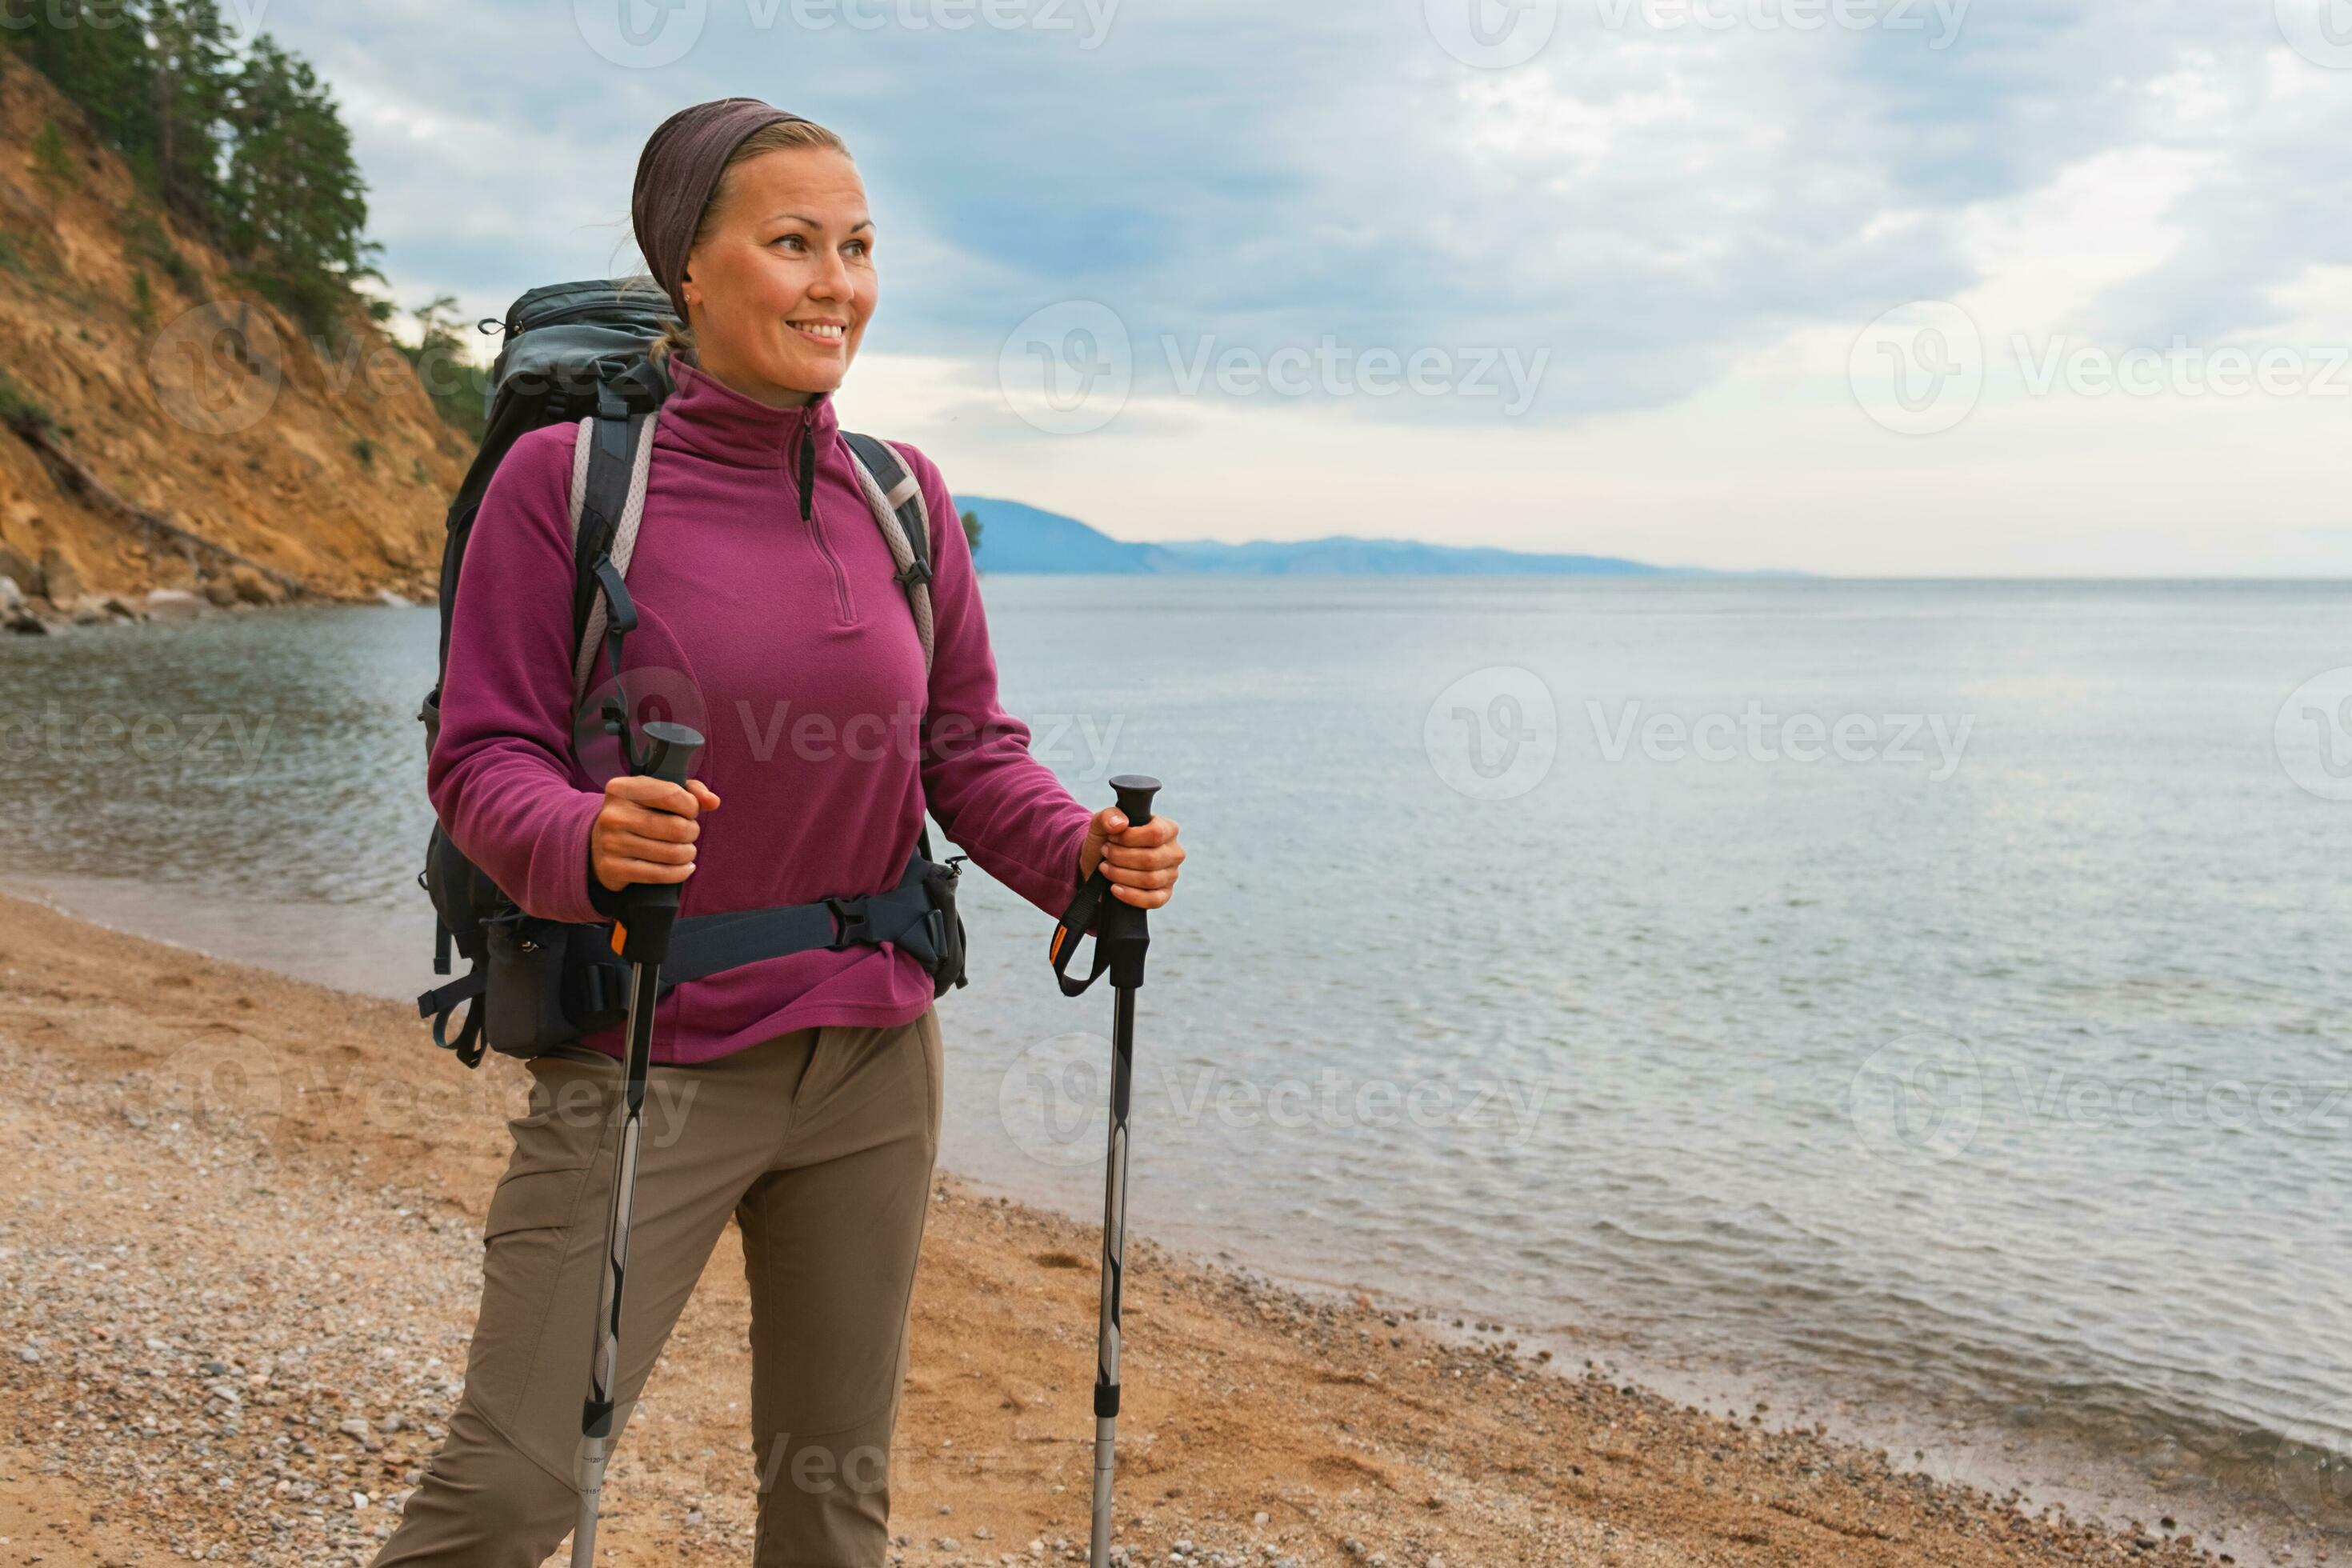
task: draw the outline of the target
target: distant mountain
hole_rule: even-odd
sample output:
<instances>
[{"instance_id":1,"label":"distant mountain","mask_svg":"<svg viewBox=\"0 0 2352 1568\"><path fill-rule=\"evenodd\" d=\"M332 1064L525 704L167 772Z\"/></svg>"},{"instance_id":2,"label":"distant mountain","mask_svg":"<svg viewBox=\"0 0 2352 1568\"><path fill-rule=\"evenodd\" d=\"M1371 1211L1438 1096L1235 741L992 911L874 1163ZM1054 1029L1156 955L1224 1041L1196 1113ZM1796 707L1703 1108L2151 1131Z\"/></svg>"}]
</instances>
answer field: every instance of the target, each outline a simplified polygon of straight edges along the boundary
<instances>
[{"instance_id":1,"label":"distant mountain","mask_svg":"<svg viewBox=\"0 0 2352 1568\"><path fill-rule=\"evenodd\" d=\"M1642 576L1674 574L1679 570L1601 555L1524 552L1489 547L1456 547L1410 540L1330 536L1315 540L1234 543L1203 541L1135 543L1114 539L1077 520L1004 499L970 496L954 498L958 510L978 513L982 527L977 563L983 571L1013 574L1590 575Z\"/></svg>"},{"instance_id":2,"label":"distant mountain","mask_svg":"<svg viewBox=\"0 0 2352 1568\"><path fill-rule=\"evenodd\" d=\"M1077 520L1016 502L982 497L955 497L958 512L977 512L982 527L976 563L985 572L1066 574L1148 573L1158 569L1150 561L1153 546L1116 541Z\"/></svg>"},{"instance_id":3,"label":"distant mountain","mask_svg":"<svg viewBox=\"0 0 2352 1568\"><path fill-rule=\"evenodd\" d=\"M1154 547L1157 571L1230 574L1301 574L1458 575L1661 575L1672 570L1628 560L1591 555L1523 552L1490 547L1453 547L1410 540L1368 539L1344 535L1297 542L1255 542L1234 544L1206 541L1173 542Z\"/></svg>"}]
</instances>

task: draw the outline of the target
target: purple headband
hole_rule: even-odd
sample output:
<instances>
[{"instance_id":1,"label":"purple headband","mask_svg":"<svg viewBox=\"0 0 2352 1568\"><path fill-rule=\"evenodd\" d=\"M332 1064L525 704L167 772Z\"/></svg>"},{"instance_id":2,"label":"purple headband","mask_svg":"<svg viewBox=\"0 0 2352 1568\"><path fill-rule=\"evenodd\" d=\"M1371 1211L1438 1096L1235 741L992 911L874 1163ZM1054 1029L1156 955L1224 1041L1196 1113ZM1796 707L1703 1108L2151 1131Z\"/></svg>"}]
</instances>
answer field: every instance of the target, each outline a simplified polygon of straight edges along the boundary
<instances>
[{"instance_id":1,"label":"purple headband","mask_svg":"<svg viewBox=\"0 0 2352 1568\"><path fill-rule=\"evenodd\" d=\"M636 171L633 196L633 221L636 241L654 279L666 289L681 323L688 319L680 287L696 231L730 157L748 137L772 124L803 121L757 99L738 97L706 101L675 113L661 124L645 144Z\"/></svg>"}]
</instances>

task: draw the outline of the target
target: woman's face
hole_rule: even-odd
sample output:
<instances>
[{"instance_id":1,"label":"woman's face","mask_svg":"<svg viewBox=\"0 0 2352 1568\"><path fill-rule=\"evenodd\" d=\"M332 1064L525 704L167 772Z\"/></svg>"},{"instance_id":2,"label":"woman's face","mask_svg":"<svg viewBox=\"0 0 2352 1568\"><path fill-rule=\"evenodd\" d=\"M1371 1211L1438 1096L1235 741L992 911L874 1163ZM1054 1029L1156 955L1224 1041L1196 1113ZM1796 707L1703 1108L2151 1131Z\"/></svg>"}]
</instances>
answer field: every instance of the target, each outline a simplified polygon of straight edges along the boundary
<instances>
[{"instance_id":1,"label":"woman's face","mask_svg":"<svg viewBox=\"0 0 2352 1568\"><path fill-rule=\"evenodd\" d=\"M699 367L748 395L781 406L839 388L877 301L877 281L872 256L873 233L862 182L850 158L830 148L768 151L736 166L724 179L709 235L690 251L683 287Z\"/></svg>"}]
</instances>

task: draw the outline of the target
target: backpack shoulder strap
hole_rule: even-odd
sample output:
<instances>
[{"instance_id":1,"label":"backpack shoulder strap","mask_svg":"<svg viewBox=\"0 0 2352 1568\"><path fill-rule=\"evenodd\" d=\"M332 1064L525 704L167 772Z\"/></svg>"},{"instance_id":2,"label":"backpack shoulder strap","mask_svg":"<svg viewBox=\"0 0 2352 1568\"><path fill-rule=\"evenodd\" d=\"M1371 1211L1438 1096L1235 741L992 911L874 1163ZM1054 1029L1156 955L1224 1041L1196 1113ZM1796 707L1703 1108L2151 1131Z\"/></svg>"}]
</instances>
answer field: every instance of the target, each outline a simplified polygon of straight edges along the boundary
<instances>
[{"instance_id":1,"label":"backpack shoulder strap","mask_svg":"<svg viewBox=\"0 0 2352 1568\"><path fill-rule=\"evenodd\" d=\"M575 704L587 691L599 644L634 629L636 619L624 584L642 519L658 412L605 409L581 420L574 447L569 505L574 542L574 627L579 636L575 664Z\"/></svg>"},{"instance_id":2,"label":"backpack shoulder strap","mask_svg":"<svg viewBox=\"0 0 2352 1568\"><path fill-rule=\"evenodd\" d=\"M924 654L927 675L933 663L934 626L929 585L932 578L928 510L919 483L911 468L892 445L868 435L842 431L863 491L898 566L896 577L907 593ZM927 826L919 831L918 852L925 862L933 859Z\"/></svg>"},{"instance_id":3,"label":"backpack shoulder strap","mask_svg":"<svg viewBox=\"0 0 2352 1568\"><path fill-rule=\"evenodd\" d=\"M910 466L890 444L870 436L843 431L842 437L851 453L860 487L898 566L895 578L907 592L929 671L933 659L934 630L929 585L932 578L928 511L921 488Z\"/></svg>"}]
</instances>

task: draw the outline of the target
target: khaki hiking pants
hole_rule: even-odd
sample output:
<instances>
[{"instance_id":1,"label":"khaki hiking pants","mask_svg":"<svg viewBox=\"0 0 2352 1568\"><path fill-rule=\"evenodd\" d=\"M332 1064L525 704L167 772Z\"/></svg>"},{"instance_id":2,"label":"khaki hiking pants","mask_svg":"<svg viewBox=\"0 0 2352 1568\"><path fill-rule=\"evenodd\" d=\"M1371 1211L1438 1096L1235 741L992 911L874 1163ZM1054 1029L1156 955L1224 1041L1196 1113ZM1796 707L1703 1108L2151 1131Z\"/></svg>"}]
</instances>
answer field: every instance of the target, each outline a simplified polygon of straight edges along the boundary
<instances>
[{"instance_id":1,"label":"khaki hiking pants","mask_svg":"<svg viewBox=\"0 0 2352 1568\"><path fill-rule=\"evenodd\" d=\"M648 1080L625 1295L616 1423L625 1424L730 1215L740 1219L751 1298L751 1471L759 1492L755 1568L878 1568L887 1562L889 1447L905 1368L909 1303L941 1122L941 1039L935 1008L902 1026L817 1026L780 1035L709 1064L653 1068ZM484 1237L484 1290L461 1399L444 1443L373 1567L541 1568L573 1527L579 1501L574 1465L600 1290L617 1135L620 1063L576 1047L532 1060L530 1110L509 1123L515 1149L488 1207ZM629 1508L628 1483L607 1480L604 1506Z\"/></svg>"}]
</instances>

